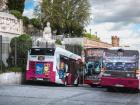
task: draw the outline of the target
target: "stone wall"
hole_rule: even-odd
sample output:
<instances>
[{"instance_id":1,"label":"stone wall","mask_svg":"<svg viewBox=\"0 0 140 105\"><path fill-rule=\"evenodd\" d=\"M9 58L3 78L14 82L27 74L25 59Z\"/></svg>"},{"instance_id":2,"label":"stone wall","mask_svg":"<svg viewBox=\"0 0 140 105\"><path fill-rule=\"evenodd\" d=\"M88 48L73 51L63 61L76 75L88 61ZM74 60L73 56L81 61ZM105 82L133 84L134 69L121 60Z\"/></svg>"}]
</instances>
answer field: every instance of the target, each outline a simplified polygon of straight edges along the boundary
<instances>
[{"instance_id":1,"label":"stone wall","mask_svg":"<svg viewBox=\"0 0 140 105\"><path fill-rule=\"evenodd\" d=\"M21 84L22 80L22 73L8 72L10 73L4 73L0 74L0 84Z\"/></svg>"},{"instance_id":2,"label":"stone wall","mask_svg":"<svg viewBox=\"0 0 140 105\"><path fill-rule=\"evenodd\" d=\"M22 34L23 34L23 24L22 20L17 19L14 15L8 13L2 12L0 12L0 36L2 36L2 59L6 67L7 65L6 61L9 55L10 51L10 42L13 37L16 37Z\"/></svg>"}]
</instances>

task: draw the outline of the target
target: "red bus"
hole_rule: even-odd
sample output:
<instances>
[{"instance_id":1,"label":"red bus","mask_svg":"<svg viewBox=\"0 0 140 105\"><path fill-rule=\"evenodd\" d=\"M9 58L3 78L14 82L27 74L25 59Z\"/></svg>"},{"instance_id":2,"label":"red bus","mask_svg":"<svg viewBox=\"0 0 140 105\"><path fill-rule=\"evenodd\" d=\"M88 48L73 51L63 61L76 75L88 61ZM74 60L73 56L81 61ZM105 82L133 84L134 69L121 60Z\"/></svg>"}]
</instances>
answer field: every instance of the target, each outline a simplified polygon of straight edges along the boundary
<instances>
[{"instance_id":1,"label":"red bus","mask_svg":"<svg viewBox=\"0 0 140 105\"><path fill-rule=\"evenodd\" d=\"M139 80L140 76L139 63L139 52L137 50L133 50L124 48L111 48L113 49L109 49L104 52L103 61L105 70L101 78L101 86L107 87L108 90L113 89L111 88L117 87L133 89L139 89L140 87Z\"/></svg>"},{"instance_id":2,"label":"red bus","mask_svg":"<svg viewBox=\"0 0 140 105\"><path fill-rule=\"evenodd\" d=\"M71 52L61 48L56 47L58 48L31 48L28 52L27 66L26 73L26 80L29 81L33 80L35 81L39 80L42 81L46 81L48 82L61 84L68 85L78 85L79 81L79 76L78 74L81 62L81 57Z\"/></svg>"},{"instance_id":3,"label":"red bus","mask_svg":"<svg viewBox=\"0 0 140 105\"><path fill-rule=\"evenodd\" d=\"M87 84L88 84L93 87L96 86L100 85L100 79L102 75L103 71L103 57L104 51L107 49L103 48L88 48L86 49L85 50L85 60L84 75L84 83Z\"/></svg>"}]
</instances>

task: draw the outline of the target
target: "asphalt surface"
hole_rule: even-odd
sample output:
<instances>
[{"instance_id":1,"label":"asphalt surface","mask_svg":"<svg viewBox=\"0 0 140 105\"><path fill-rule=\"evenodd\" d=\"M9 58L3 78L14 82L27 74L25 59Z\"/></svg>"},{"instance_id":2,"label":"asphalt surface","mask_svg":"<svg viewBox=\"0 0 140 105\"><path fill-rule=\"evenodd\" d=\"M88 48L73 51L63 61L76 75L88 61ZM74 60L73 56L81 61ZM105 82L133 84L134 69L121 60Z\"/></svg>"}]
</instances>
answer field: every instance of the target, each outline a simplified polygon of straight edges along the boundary
<instances>
[{"instance_id":1,"label":"asphalt surface","mask_svg":"<svg viewBox=\"0 0 140 105\"><path fill-rule=\"evenodd\" d=\"M29 85L0 85L0 105L140 105L140 93L114 92L108 92L106 89L102 88L92 88L88 86L73 87L55 86L49 86L37 84L35 85L31 84L33 85L27 84Z\"/></svg>"}]
</instances>

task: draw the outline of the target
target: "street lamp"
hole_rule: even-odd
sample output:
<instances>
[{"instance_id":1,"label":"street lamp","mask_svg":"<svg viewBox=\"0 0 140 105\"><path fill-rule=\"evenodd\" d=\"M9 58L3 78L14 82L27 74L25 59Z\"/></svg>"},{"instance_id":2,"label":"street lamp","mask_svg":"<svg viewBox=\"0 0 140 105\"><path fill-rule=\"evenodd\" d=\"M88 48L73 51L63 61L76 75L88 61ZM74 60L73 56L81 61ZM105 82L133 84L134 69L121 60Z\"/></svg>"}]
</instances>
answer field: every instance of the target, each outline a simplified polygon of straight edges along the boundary
<instances>
[{"instance_id":1,"label":"street lamp","mask_svg":"<svg viewBox=\"0 0 140 105\"><path fill-rule=\"evenodd\" d=\"M90 36L91 34L91 28L90 30Z\"/></svg>"}]
</instances>

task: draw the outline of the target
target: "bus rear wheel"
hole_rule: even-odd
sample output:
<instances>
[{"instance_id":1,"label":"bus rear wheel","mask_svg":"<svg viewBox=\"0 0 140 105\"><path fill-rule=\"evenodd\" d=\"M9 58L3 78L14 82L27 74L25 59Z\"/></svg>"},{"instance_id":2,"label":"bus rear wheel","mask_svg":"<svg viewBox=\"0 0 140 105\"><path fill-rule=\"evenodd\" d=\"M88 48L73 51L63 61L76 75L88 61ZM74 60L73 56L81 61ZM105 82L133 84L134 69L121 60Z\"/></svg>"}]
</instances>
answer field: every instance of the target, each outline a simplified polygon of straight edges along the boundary
<instances>
[{"instance_id":1,"label":"bus rear wheel","mask_svg":"<svg viewBox=\"0 0 140 105\"><path fill-rule=\"evenodd\" d=\"M114 92L114 88L112 87L107 87L107 91L110 92Z\"/></svg>"}]
</instances>

